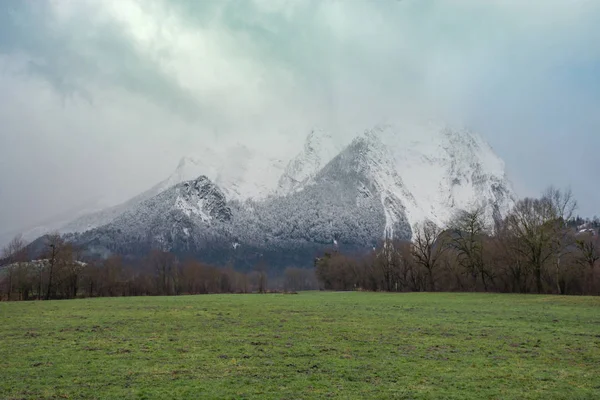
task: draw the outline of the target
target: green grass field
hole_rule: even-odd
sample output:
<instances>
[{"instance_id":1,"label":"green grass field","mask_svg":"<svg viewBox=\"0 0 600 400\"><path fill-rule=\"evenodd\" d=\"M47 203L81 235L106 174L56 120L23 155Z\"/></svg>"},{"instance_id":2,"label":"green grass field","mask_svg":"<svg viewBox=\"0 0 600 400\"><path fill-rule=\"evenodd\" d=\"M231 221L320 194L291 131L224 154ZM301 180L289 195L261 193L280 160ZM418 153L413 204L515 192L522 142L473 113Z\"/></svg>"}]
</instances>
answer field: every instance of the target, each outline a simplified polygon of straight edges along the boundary
<instances>
[{"instance_id":1,"label":"green grass field","mask_svg":"<svg viewBox=\"0 0 600 400\"><path fill-rule=\"evenodd\" d=\"M171 297L115 298L41 302L0 303L0 399L223 399L262 398L285 399L330 398L471 399L600 399L600 298L477 294L404 294L307 292L296 295L214 295Z\"/></svg>"}]
</instances>

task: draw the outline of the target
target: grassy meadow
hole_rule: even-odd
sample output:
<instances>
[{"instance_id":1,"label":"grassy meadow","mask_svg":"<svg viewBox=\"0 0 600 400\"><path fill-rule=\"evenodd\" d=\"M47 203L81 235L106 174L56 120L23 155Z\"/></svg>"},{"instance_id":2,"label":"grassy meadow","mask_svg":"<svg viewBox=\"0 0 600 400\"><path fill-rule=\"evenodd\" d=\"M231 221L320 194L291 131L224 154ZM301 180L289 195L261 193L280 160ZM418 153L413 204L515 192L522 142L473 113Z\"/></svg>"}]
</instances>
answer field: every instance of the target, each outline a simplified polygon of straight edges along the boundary
<instances>
[{"instance_id":1,"label":"grassy meadow","mask_svg":"<svg viewBox=\"0 0 600 400\"><path fill-rule=\"evenodd\" d=\"M253 398L280 399L339 398L350 399L600 399L600 298L486 294L409 293L411 294L306 292L295 295L211 295L168 297L108 298L60 301L0 303L0 399L238 399Z\"/></svg>"}]
</instances>

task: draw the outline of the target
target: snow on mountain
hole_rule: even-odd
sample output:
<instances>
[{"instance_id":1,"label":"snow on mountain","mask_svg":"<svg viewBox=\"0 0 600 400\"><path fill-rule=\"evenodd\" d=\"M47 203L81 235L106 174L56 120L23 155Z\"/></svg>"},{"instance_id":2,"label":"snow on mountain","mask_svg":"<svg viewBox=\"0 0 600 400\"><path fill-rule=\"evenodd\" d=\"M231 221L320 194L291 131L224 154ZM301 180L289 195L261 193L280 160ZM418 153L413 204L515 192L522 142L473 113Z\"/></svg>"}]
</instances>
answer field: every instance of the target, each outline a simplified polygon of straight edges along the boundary
<instances>
[{"instance_id":1,"label":"snow on mountain","mask_svg":"<svg viewBox=\"0 0 600 400\"><path fill-rule=\"evenodd\" d=\"M160 248L220 263L232 263L250 268L265 257L277 265L308 265L316 253L333 243L350 251L371 249L385 236L409 240L416 224L428 218L443 227L457 210L486 205L488 222L507 211L514 204L514 194L504 172L504 163L480 136L467 130L451 129L443 125L424 125L379 125L353 138L349 136L340 140L324 130L313 130L301 151L287 163L262 151L239 145L218 152L206 150L203 156L185 157L168 178L147 191L123 204L77 220L85 223L82 230L71 223L72 232L86 232L69 237L98 256L116 253L143 257L150 249Z\"/></svg>"},{"instance_id":2,"label":"snow on mountain","mask_svg":"<svg viewBox=\"0 0 600 400\"><path fill-rule=\"evenodd\" d=\"M391 189L406 208L407 216L412 226L425 219L429 219L442 226L450 220L458 209L466 209L480 205L488 206L488 221L492 222L492 214L505 214L514 203L514 194L510 183L506 177L504 163L478 134L467 130L455 130L445 126L431 123L432 124L406 127L387 125L378 126L366 134L380 139L393 159L394 169L403 178L402 192Z\"/></svg>"},{"instance_id":3,"label":"snow on mountain","mask_svg":"<svg viewBox=\"0 0 600 400\"><path fill-rule=\"evenodd\" d=\"M180 250L196 249L203 243L214 237L223 237L221 228L232 219L232 212L222 191L204 175L196 179L177 184L156 195L130 207L110 222L102 226L79 233L68 234L68 239L87 249L90 253L106 257L114 252L127 255L141 255L153 249Z\"/></svg>"},{"instance_id":4,"label":"snow on mountain","mask_svg":"<svg viewBox=\"0 0 600 400\"><path fill-rule=\"evenodd\" d=\"M113 221L112 225L121 231L128 231L140 234L146 231L149 226L157 227L157 231L165 230L160 221L165 220L181 222L184 215L197 225L209 226L214 221L227 221L231 219L231 211L226 202L225 196L221 190L205 176L201 176L193 180L180 183L129 209ZM171 228L172 223L166 227Z\"/></svg>"},{"instance_id":5,"label":"snow on mountain","mask_svg":"<svg viewBox=\"0 0 600 400\"><path fill-rule=\"evenodd\" d=\"M104 243L104 249L118 247L115 237L129 248L140 243L169 243L171 247L198 248L210 237L227 242L227 247L239 251L250 246L260 253L263 249L308 243L315 246L335 242L357 246L372 246L375 240L386 235L409 239L416 224L428 218L443 227L457 210L485 204L489 223L497 216L505 214L514 203L514 195L502 161L480 135L470 131L453 129L441 124L401 125L380 125L355 136L347 135L341 139L322 129L311 130L302 149L295 157L275 156L266 149L254 149L240 144L220 149L201 148L192 156L182 158L174 172L150 189L122 204L80 217L60 228L63 233L94 231L81 239L91 243Z\"/></svg>"},{"instance_id":6,"label":"snow on mountain","mask_svg":"<svg viewBox=\"0 0 600 400\"><path fill-rule=\"evenodd\" d=\"M403 193L406 198L410 198L410 193L406 193L403 188L403 182L395 170L389 153L381 141L375 136L366 134L353 140L344 150L324 167L299 193L309 190L313 185L322 185L323 180L335 181L340 180L346 181L344 191L349 192L356 190L360 195L356 197L356 204L357 210L351 209L356 214L359 221L358 215L364 207L378 213L383 223L378 232L380 238L386 235L408 240L411 236L411 228L407 219L405 206L394 193Z\"/></svg>"},{"instance_id":7,"label":"snow on mountain","mask_svg":"<svg viewBox=\"0 0 600 400\"><path fill-rule=\"evenodd\" d=\"M380 138L375 131L367 131L362 137L355 139L355 143L362 143L362 151L361 158L363 171L369 180L373 182L380 196L380 200L384 210L386 219L385 234L390 237L399 235L395 230L399 223L407 221L410 225L409 211L419 207L414 197L407 189L401 177L397 172L393 156L388 147L384 145Z\"/></svg>"},{"instance_id":8,"label":"snow on mountain","mask_svg":"<svg viewBox=\"0 0 600 400\"><path fill-rule=\"evenodd\" d=\"M251 149L250 147L239 144L228 149L227 150L221 160L214 182L222 189L229 199L242 201L249 199L260 200L274 194L277 188L277 183L279 178L282 174L285 166L285 161L278 157L275 157L263 150L257 149Z\"/></svg>"},{"instance_id":9,"label":"snow on mountain","mask_svg":"<svg viewBox=\"0 0 600 400\"><path fill-rule=\"evenodd\" d=\"M302 151L293 159L288 164L280 178L278 183L277 194L282 195L286 195L300 189L312 179L323 167L343 150L344 144L338 140L335 141L331 133L320 129L314 129L307 137Z\"/></svg>"},{"instance_id":10,"label":"snow on mountain","mask_svg":"<svg viewBox=\"0 0 600 400\"><path fill-rule=\"evenodd\" d=\"M199 216L203 223L208 223L214 219L222 221L226 221L231 219L231 212L226 203L225 195L205 176L201 176L193 181L186 182L174 188L177 195L174 206L174 208L178 209L188 216L194 215Z\"/></svg>"},{"instance_id":11,"label":"snow on mountain","mask_svg":"<svg viewBox=\"0 0 600 400\"><path fill-rule=\"evenodd\" d=\"M360 152L360 161L356 166L376 188L385 212L386 220L385 233L394 236L394 226L406 218L413 229L417 223L429 219L441 226L447 224L457 210L485 205L487 221L490 225L496 216L505 215L514 203L514 196L511 185L506 176L504 164L482 137L472 131L452 129L442 124L431 123L420 125L380 125L356 137L350 146ZM313 131L308 137L304 148L288 165L279 183L278 194L282 195L304 190L315 183L314 179L322 168L339 153L340 142L324 131Z\"/></svg>"},{"instance_id":12,"label":"snow on mountain","mask_svg":"<svg viewBox=\"0 0 600 400\"><path fill-rule=\"evenodd\" d=\"M59 228L61 233L84 232L108 224L128 210L178 184L195 179L203 175L218 185L228 198L237 200L256 199L264 198L275 192L277 181L283 170L284 162L276 158L267 156L260 152L251 150L247 146L237 145L218 152L207 147L196 153L196 155L183 157L174 172L165 179L148 190L121 204L79 217Z\"/></svg>"},{"instance_id":13,"label":"snow on mountain","mask_svg":"<svg viewBox=\"0 0 600 400\"><path fill-rule=\"evenodd\" d=\"M277 182L283 171L285 162L266 153L241 144L218 150L207 148L203 149L199 154L183 157L176 169L167 179L161 182L144 194L145 199L151 197L177 184L198 178L202 174L219 186L229 199L233 200L262 199L275 192Z\"/></svg>"},{"instance_id":14,"label":"snow on mountain","mask_svg":"<svg viewBox=\"0 0 600 400\"><path fill-rule=\"evenodd\" d=\"M196 178L202 175L216 175L215 164L220 159L218 154L206 148L201 156L193 157L183 157L180 161L175 171L164 180L142 193L121 204L103 209L97 212L87 214L77 218L59 228L61 233L84 232L107 224L113 221L125 212L135 207L145 201L163 192L167 189L182 182L188 181Z\"/></svg>"},{"instance_id":15,"label":"snow on mountain","mask_svg":"<svg viewBox=\"0 0 600 400\"><path fill-rule=\"evenodd\" d=\"M237 265L248 265L262 259L279 266L294 265L309 265L317 252L334 242L346 249L370 249L380 240L386 222L378 191L361 169L360 144L346 149L325 166L314 179L314 184L302 190L286 196L272 196L263 200L229 201L219 187L203 176L195 180L179 184L131 208L110 223L81 234L71 234L68 239L87 250L92 255L105 257L114 253L143 258L151 249L161 249L222 263L226 260ZM410 228L405 225L406 230L395 226L397 232L405 231L402 238L410 238Z\"/></svg>"},{"instance_id":16,"label":"snow on mountain","mask_svg":"<svg viewBox=\"0 0 600 400\"><path fill-rule=\"evenodd\" d=\"M30 241L55 230L61 233L84 232L108 224L128 210L157 195L169 188L179 183L195 179L201 175L207 175L214 179L217 174L217 167L222 158L215 152L207 148L203 150L201 154L194 157L183 157L174 172L167 178L146 191L120 204L108 206L106 199L100 198L89 201L81 206L30 227L21 230L24 240ZM0 234L0 246L14 237L19 232L9 232Z\"/></svg>"},{"instance_id":17,"label":"snow on mountain","mask_svg":"<svg viewBox=\"0 0 600 400\"><path fill-rule=\"evenodd\" d=\"M202 155L182 157L175 171L169 177L152 188L146 194L151 196L162 192L167 189L183 182L193 180L203 175L214 181L218 173L218 167L221 161L221 157L215 152L206 148Z\"/></svg>"}]
</instances>

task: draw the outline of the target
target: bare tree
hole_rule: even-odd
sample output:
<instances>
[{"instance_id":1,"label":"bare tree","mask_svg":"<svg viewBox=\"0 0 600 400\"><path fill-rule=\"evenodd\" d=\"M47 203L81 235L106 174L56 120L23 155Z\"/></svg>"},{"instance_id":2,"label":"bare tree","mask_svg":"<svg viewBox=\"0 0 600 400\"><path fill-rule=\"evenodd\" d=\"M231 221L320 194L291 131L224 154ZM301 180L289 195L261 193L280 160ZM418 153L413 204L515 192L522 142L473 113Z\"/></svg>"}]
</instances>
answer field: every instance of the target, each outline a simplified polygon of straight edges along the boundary
<instances>
[{"instance_id":1,"label":"bare tree","mask_svg":"<svg viewBox=\"0 0 600 400\"><path fill-rule=\"evenodd\" d=\"M487 278L493 281L493 276L490 272L486 270L484 260L484 240L488 231L485 220L485 207L475 207L470 210L459 210L450 222L448 227L450 237L448 241L450 246L455 250L459 264L472 277L474 289L476 287L478 277L481 277L484 288L484 290L488 290Z\"/></svg>"},{"instance_id":2,"label":"bare tree","mask_svg":"<svg viewBox=\"0 0 600 400\"><path fill-rule=\"evenodd\" d=\"M335 251L325 252L324 256L316 258L314 263L316 276L323 285L324 289L329 290L350 290L357 289L361 283L361 278L360 269L365 266L357 260ZM369 278L373 279L373 274L370 274Z\"/></svg>"},{"instance_id":3,"label":"bare tree","mask_svg":"<svg viewBox=\"0 0 600 400\"><path fill-rule=\"evenodd\" d=\"M417 291L421 290L420 275L421 275L417 270L412 253L412 246L411 242L405 241L394 241L394 256L397 260L393 263L397 264L395 274L395 278L399 287L397 290L413 290Z\"/></svg>"},{"instance_id":4,"label":"bare tree","mask_svg":"<svg viewBox=\"0 0 600 400\"><path fill-rule=\"evenodd\" d=\"M551 258L554 253L554 248L556 231L555 226L555 212L551 201L547 198L536 199L530 198L526 198L517 202L511 213L507 217L507 226L515 240L512 241L512 250L521 255L534 274L537 290L539 294L543 290L542 279L542 272L547 261Z\"/></svg>"},{"instance_id":5,"label":"bare tree","mask_svg":"<svg viewBox=\"0 0 600 400\"><path fill-rule=\"evenodd\" d=\"M590 281L590 288L591 294L596 294L594 269L600 259L600 240L597 234L584 233L581 237L576 240L576 245L579 251L576 260L579 264L589 269Z\"/></svg>"},{"instance_id":6,"label":"bare tree","mask_svg":"<svg viewBox=\"0 0 600 400\"><path fill-rule=\"evenodd\" d=\"M380 270L383 281L383 289L386 291L398 291L400 282L399 281L401 273L402 258L401 251L401 244L398 240L394 240L386 234L386 236L381 246L381 249L375 253L375 257L374 261L376 268Z\"/></svg>"},{"instance_id":7,"label":"bare tree","mask_svg":"<svg viewBox=\"0 0 600 400\"><path fill-rule=\"evenodd\" d=\"M429 287L431 291L435 291L435 273L438 267L440 259L443 254L447 249L447 245L444 233L440 227L430 220L429 220L415 226L412 247L412 254L416 263L424 267L427 271L429 283Z\"/></svg>"},{"instance_id":8,"label":"bare tree","mask_svg":"<svg viewBox=\"0 0 600 400\"><path fill-rule=\"evenodd\" d=\"M176 278L175 274L176 274L177 259L174 254L167 252L155 250L150 253L149 262L156 274L157 290L159 294L166 295L170 295L174 289L174 285Z\"/></svg>"},{"instance_id":9,"label":"bare tree","mask_svg":"<svg viewBox=\"0 0 600 400\"><path fill-rule=\"evenodd\" d=\"M3 250L3 258L10 263L21 262L27 261L27 256L26 243L22 235L19 234L14 237Z\"/></svg>"},{"instance_id":10,"label":"bare tree","mask_svg":"<svg viewBox=\"0 0 600 400\"><path fill-rule=\"evenodd\" d=\"M64 295L69 298L76 298L78 294L80 283L81 275L86 266L84 263L79 261L79 250L70 244L68 244L61 256L61 265L64 290Z\"/></svg>"},{"instance_id":11,"label":"bare tree","mask_svg":"<svg viewBox=\"0 0 600 400\"><path fill-rule=\"evenodd\" d=\"M90 291L94 290L94 284L97 292L100 296L115 296L119 293L121 277L123 272L123 263L121 257L114 254L105 260L93 270L89 270L95 275L92 275L90 283Z\"/></svg>"},{"instance_id":12,"label":"bare tree","mask_svg":"<svg viewBox=\"0 0 600 400\"><path fill-rule=\"evenodd\" d=\"M549 186L541 198L549 203L552 211L552 217L553 221L549 221L554 230L554 238L552 244L554 248L555 262L555 278L558 295L562 292L561 287L561 262L568 249L574 244L574 237L570 233L567 224L573 218L578 205L574 197L570 188L563 191L552 186Z\"/></svg>"},{"instance_id":13,"label":"bare tree","mask_svg":"<svg viewBox=\"0 0 600 400\"><path fill-rule=\"evenodd\" d=\"M46 293L46 300L50 299L53 292L53 281L57 257L61 255L65 242L64 241L58 232L49 234L47 240L47 244L49 249L47 255L49 261L48 274L48 281Z\"/></svg>"},{"instance_id":14,"label":"bare tree","mask_svg":"<svg viewBox=\"0 0 600 400\"><path fill-rule=\"evenodd\" d=\"M267 266L263 259L255 265L254 270L257 275L257 281L258 289L259 293L266 293L267 289L268 280L267 271Z\"/></svg>"},{"instance_id":15,"label":"bare tree","mask_svg":"<svg viewBox=\"0 0 600 400\"><path fill-rule=\"evenodd\" d=\"M284 272L284 289L287 291L314 290L318 288L318 285L314 271L309 269L294 267L287 267Z\"/></svg>"},{"instance_id":16,"label":"bare tree","mask_svg":"<svg viewBox=\"0 0 600 400\"><path fill-rule=\"evenodd\" d=\"M549 186L544 192L542 198L546 199L550 202L555 219L556 218L560 220L565 224L573 218L578 207L578 203L574 197L570 188L563 190L558 189L553 186Z\"/></svg>"},{"instance_id":17,"label":"bare tree","mask_svg":"<svg viewBox=\"0 0 600 400\"><path fill-rule=\"evenodd\" d=\"M511 230L509 225L504 221L496 224L494 235L489 242L485 253L488 257L489 261L495 268L496 273L501 276L505 286L506 291L526 293L528 291L529 277L531 273L531 269L522 254L514 250L521 245L519 237Z\"/></svg>"},{"instance_id":18,"label":"bare tree","mask_svg":"<svg viewBox=\"0 0 600 400\"><path fill-rule=\"evenodd\" d=\"M22 285L22 282L19 281L23 279L24 270L26 267L25 263L26 263L28 257L26 247L26 243L21 235L18 235L13 238L3 250L2 255L3 261L9 265L6 268L8 276L7 293L7 298L10 300L14 287Z\"/></svg>"},{"instance_id":19,"label":"bare tree","mask_svg":"<svg viewBox=\"0 0 600 400\"><path fill-rule=\"evenodd\" d=\"M86 264L79 261L80 249L64 239L59 233L53 233L47 236L46 245L47 247L44 261L40 265L39 275L40 279L39 285L41 289L42 275L46 271L47 281L45 299L48 300L52 298L71 298L77 296L82 271Z\"/></svg>"}]
</instances>

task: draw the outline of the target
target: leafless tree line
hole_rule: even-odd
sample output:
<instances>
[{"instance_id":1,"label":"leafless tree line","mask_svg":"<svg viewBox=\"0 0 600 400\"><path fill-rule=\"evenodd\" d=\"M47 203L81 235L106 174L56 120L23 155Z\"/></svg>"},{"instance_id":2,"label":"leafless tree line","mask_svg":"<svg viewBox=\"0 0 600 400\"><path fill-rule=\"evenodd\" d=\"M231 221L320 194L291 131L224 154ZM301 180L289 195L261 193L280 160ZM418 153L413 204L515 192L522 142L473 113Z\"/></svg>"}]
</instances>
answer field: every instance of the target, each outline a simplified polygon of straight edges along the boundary
<instances>
[{"instance_id":1,"label":"leafless tree line","mask_svg":"<svg viewBox=\"0 0 600 400\"><path fill-rule=\"evenodd\" d=\"M415 227L411 243L385 239L381 245L367 256L360 258L352 257L332 251L315 260L316 273L322 288L330 290L411 291L483 291L533 293L579 294L600 295L599 271L600 243L598 232L580 231L571 225L577 205L570 190L561 190L551 187L539 198L526 198L518 201L508 215L489 226L486 221L486 209L482 206L460 211L444 228L428 220Z\"/></svg>"},{"instance_id":2,"label":"leafless tree line","mask_svg":"<svg viewBox=\"0 0 600 400\"><path fill-rule=\"evenodd\" d=\"M4 262L8 264L0 269L0 277L1 299L40 299L67 298L75 296L80 288L80 275L86 264L78 261L78 253L77 249L65 241L57 233L48 237L48 246L47 257L37 260L30 260L26 244L21 236L17 236L7 245L2 254Z\"/></svg>"},{"instance_id":3,"label":"leafless tree line","mask_svg":"<svg viewBox=\"0 0 600 400\"><path fill-rule=\"evenodd\" d=\"M312 270L291 267L286 269L280 277L270 280L266 265L257 265L253 271L245 273L237 271L230 267L216 267L192 259L181 261L174 254L157 250L150 253L145 260L130 266L120 256L114 256L104 260L86 263L78 262L79 252L71 244L61 239L60 234L49 235L47 255L41 260L33 261L29 260L25 243L20 237L15 238L4 250L4 259L9 264L0 269L0 300L66 299L84 297L101 297L124 296L200 294L217 293L245 293L258 292L263 293L274 290L298 291L315 289L319 286Z\"/></svg>"},{"instance_id":4,"label":"leafless tree line","mask_svg":"<svg viewBox=\"0 0 600 400\"><path fill-rule=\"evenodd\" d=\"M56 299L105 296L175 295L185 294L266 292L270 290L294 291L321 288L329 290L412 291L486 291L532 293L581 294L600 295L600 242L598 232L580 231L572 226L577 204L569 190L562 191L551 187L539 198L526 198L518 201L508 215L488 227L485 207L462 210L443 228L427 220L415 227L411 243L387 238L367 256L357 257L331 251L316 259L314 270L290 267L278 276L270 275L266 264L259 264L250 272L239 272L230 267L216 267L193 259L181 260L171 253L153 250L143 261L132 266L116 255L105 260L80 263L80 251L57 234L48 235L46 255L40 260L31 261L24 241L18 236L5 247L2 257L4 266L0 268L0 300Z\"/></svg>"}]
</instances>

